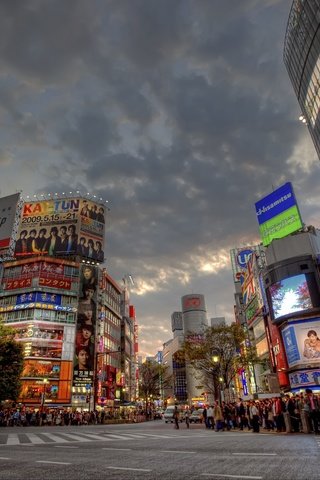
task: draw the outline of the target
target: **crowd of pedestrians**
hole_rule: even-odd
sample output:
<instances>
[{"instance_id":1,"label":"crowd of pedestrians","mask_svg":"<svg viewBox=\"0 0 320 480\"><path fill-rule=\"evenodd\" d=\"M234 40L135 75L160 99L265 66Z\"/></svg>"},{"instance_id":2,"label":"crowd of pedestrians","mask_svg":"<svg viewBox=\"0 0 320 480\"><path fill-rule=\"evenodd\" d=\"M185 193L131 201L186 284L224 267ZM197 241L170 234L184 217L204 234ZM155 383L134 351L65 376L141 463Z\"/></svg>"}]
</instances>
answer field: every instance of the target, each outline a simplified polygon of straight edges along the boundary
<instances>
[{"instance_id":1,"label":"crowd of pedestrians","mask_svg":"<svg viewBox=\"0 0 320 480\"><path fill-rule=\"evenodd\" d=\"M65 409L44 409L43 411L29 408L3 408L0 412L0 427L18 426L63 426L76 425L74 426L103 424L109 422L125 421L135 423L146 420L146 413L140 409L129 409L121 411L118 409L111 409L106 411L102 410L98 411L72 411Z\"/></svg>"},{"instance_id":2,"label":"crowd of pedestrians","mask_svg":"<svg viewBox=\"0 0 320 480\"><path fill-rule=\"evenodd\" d=\"M320 397L312 393L312 391L307 389L305 393L301 393L293 395L286 395L283 397L275 397L271 399L244 401L240 399L236 402L222 402L221 407L218 402L205 408L203 412L203 418L206 428L218 431L236 429L242 430L247 429L257 433L262 428L267 431L284 432L288 431L288 424L291 432L300 432L305 431L303 427L303 417L308 425L308 430L318 435L320 431ZM287 422L284 420L287 414Z\"/></svg>"}]
</instances>

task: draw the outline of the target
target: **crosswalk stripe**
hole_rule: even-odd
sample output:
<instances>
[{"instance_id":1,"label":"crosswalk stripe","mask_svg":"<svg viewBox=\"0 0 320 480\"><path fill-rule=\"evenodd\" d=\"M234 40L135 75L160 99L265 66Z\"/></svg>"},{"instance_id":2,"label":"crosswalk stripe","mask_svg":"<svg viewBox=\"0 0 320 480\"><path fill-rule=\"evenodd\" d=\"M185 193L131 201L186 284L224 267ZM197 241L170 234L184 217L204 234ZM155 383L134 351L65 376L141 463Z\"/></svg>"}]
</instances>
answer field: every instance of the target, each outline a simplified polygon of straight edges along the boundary
<instances>
[{"instance_id":1,"label":"crosswalk stripe","mask_svg":"<svg viewBox=\"0 0 320 480\"><path fill-rule=\"evenodd\" d=\"M47 437L57 443L67 443L70 441L66 439L58 436L51 433L43 433L41 434Z\"/></svg>"},{"instance_id":2,"label":"crosswalk stripe","mask_svg":"<svg viewBox=\"0 0 320 480\"><path fill-rule=\"evenodd\" d=\"M15 445L20 444L20 442L19 438L17 434L8 434L8 436L6 444L9 445Z\"/></svg>"},{"instance_id":3,"label":"crosswalk stripe","mask_svg":"<svg viewBox=\"0 0 320 480\"><path fill-rule=\"evenodd\" d=\"M123 435L123 436L112 434L107 434L106 438L110 438L118 440L120 439L121 440L131 440L132 438L127 437Z\"/></svg>"},{"instance_id":4,"label":"crosswalk stripe","mask_svg":"<svg viewBox=\"0 0 320 480\"><path fill-rule=\"evenodd\" d=\"M129 437L140 439L142 438L146 438L144 434L140 435L142 434L134 434L126 433L125 435Z\"/></svg>"},{"instance_id":5,"label":"crosswalk stripe","mask_svg":"<svg viewBox=\"0 0 320 480\"><path fill-rule=\"evenodd\" d=\"M68 433L63 432L63 434L62 435L66 437L71 439L72 440L80 442L85 442L92 441L87 439L86 439L77 435L75 435Z\"/></svg>"},{"instance_id":6,"label":"crosswalk stripe","mask_svg":"<svg viewBox=\"0 0 320 480\"><path fill-rule=\"evenodd\" d=\"M25 434L33 444L42 444L47 443L44 440L37 435L32 433L27 433Z\"/></svg>"},{"instance_id":7,"label":"crosswalk stripe","mask_svg":"<svg viewBox=\"0 0 320 480\"><path fill-rule=\"evenodd\" d=\"M81 435L82 435L89 438L94 440L105 441L112 441L112 439L101 436L95 435L96 434L85 433L81 433Z\"/></svg>"}]
</instances>

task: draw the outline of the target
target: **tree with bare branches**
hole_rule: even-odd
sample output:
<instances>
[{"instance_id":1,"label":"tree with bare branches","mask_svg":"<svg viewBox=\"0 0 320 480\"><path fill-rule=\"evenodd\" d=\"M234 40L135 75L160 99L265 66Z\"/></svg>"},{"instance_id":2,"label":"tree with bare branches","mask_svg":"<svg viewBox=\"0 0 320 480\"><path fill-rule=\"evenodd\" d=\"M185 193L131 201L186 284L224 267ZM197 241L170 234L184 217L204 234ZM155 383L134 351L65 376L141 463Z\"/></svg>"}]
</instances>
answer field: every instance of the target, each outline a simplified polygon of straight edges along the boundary
<instances>
[{"instance_id":1,"label":"tree with bare branches","mask_svg":"<svg viewBox=\"0 0 320 480\"><path fill-rule=\"evenodd\" d=\"M201 335L190 332L187 336L183 348L183 352L187 361L199 375L199 379L202 381L204 390L209 393L213 394L216 400L220 399L220 392L223 390L227 395L241 367L247 370L249 366L259 363L255 348L251 346L246 337L244 330L237 324L233 324L228 326L207 327Z\"/></svg>"}]
</instances>

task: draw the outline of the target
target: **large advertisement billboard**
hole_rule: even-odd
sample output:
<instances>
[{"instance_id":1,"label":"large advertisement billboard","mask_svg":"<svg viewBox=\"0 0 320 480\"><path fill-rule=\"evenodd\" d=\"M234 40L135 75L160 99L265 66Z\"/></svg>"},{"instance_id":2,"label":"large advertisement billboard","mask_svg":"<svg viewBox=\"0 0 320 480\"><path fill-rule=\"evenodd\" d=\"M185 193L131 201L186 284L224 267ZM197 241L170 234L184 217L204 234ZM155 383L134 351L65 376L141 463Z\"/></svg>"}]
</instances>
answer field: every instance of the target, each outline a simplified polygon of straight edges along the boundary
<instances>
[{"instance_id":1,"label":"large advertisement billboard","mask_svg":"<svg viewBox=\"0 0 320 480\"><path fill-rule=\"evenodd\" d=\"M233 270L234 282L239 282L247 270L247 264L251 257L252 253L256 253L258 260L259 264L262 269L265 265L265 248L261 245L256 245L252 246L249 246L237 248L230 250L230 255L232 270Z\"/></svg>"},{"instance_id":2,"label":"large advertisement billboard","mask_svg":"<svg viewBox=\"0 0 320 480\"><path fill-rule=\"evenodd\" d=\"M90 265L83 265L80 274L80 295L78 307L76 330L74 367L73 378L73 385L77 387L86 385L93 386L94 380L95 356L95 341L97 310L97 296L98 274L98 269Z\"/></svg>"},{"instance_id":3,"label":"large advertisement billboard","mask_svg":"<svg viewBox=\"0 0 320 480\"><path fill-rule=\"evenodd\" d=\"M0 254L4 250L9 248L12 232L14 224L17 205L19 198L20 194L19 193L0 198Z\"/></svg>"},{"instance_id":4,"label":"large advertisement billboard","mask_svg":"<svg viewBox=\"0 0 320 480\"><path fill-rule=\"evenodd\" d=\"M290 367L300 364L308 366L313 365L318 366L320 361L320 318L315 318L311 320L295 322L284 328L282 332L282 336L289 368Z\"/></svg>"},{"instance_id":5,"label":"large advertisement billboard","mask_svg":"<svg viewBox=\"0 0 320 480\"><path fill-rule=\"evenodd\" d=\"M273 239L277 239L282 238L302 228L302 221L291 182L288 182L270 194L255 203L256 213L258 221L261 238L264 246L269 245Z\"/></svg>"},{"instance_id":6,"label":"large advertisement billboard","mask_svg":"<svg viewBox=\"0 0 320 480\"><path fill-rule=\"evenodd\" d=\"M103 206L94 202L81 198L57 199L23 203L15 249L15 257L24 257L32 255L77 255L94 260L100 263L104 260L105 211Z\"/></svg>"}]
</instances>

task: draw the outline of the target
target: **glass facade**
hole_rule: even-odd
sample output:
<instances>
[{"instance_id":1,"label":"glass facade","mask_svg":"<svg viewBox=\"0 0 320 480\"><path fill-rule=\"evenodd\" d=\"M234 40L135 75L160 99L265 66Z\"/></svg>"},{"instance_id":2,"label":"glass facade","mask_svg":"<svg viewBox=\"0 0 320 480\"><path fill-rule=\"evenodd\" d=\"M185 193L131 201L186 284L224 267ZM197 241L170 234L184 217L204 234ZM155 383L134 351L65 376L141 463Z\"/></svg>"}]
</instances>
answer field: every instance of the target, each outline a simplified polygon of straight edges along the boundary
<instances>
[{"instance_id":1,"label":"glass facade","mask_svg":"<svg viewBox=\"0 0 320 480\"><path fill-rule=\"evenodd\" d=\"M319 0L295 0L292 5L289 17L285 39L284 54L284 61L301 109L302 113L305 118L313 141L320 159L320 120L319 116L320 100L320 9L320 4Z\"/></svg>"}]
</instances>

